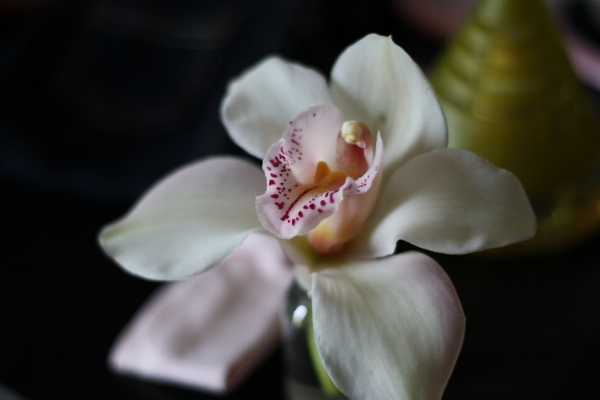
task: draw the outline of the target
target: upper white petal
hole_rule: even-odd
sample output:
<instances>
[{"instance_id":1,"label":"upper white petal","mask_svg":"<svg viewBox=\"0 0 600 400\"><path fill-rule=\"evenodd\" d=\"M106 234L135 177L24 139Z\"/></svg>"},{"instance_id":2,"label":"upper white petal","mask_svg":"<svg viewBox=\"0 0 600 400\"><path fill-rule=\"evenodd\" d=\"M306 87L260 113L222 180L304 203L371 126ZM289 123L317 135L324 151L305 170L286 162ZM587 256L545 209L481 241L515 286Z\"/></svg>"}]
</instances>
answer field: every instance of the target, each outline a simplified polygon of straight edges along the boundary
<instances>
[{"instance_id":1,"label":"upper white petal","mask_svg":"<svg viewBox=\"0 0 600 400\"><path fill-rule=\"evenodd\" d=\"M379 257L393 253L397 241L401 239L425 249L448 254L462 254L505 245L527 239L535 233L536 219L521 184L512 173L496 167L485 159L467 151L454 149L441 149L416 157L393 173L384 188L374 212L358 234L346 248L348 253L356 256Z\"/></svg>"},{"instance_id":2,"label":"upper white petal","mask_svg":"<svg viewBox=\"0 0 600 400\"><path fill-rule=\"evenodd\" d=\"M221 116L224 124L234 142L248 153L262 160L270 146L281 138L290 120L294 119L299 113L315 106L333 104L329 92L325 78L316 71L303 66L291 63L276 57L270 57L244 73L241 77L231 82L221 105Z\"/></svg>"},{"instance_id":3,"label":"upper white petal","mask_svg":"<svg viewBox=\"0 0 600 400\"><path fill-rule=\"evenodd\" d=\"M246 161L230 157L210 158L184 167L169 175L149 190L125 217L103 228L99 240L102 247L118 264L131 273L148 279L165 280L180 279L206 270L221 261L237 248L250 232L262 229L256 216L254 204L256 195L264 191L264 175L258 167Z\"/></svg>"},{"instance_id":4,"label":"upper white petal","mask_svg":"<svg viewBox=\"0 0 600 400\"><path fill-rule=\"evenodd\" d=\"M447 132L445 118L433 90L422 72L412 59L388 37L370 34L348 48L340 55L333 68L331 78L331 92L336 105L342 112L344 118L365 121L372 131L381 131L386 146L384 155L386 175L414 156L434 149L447 147ZM389 176L383 176L385 181Z\"/></svg>"},{"instance_id":5,"label":"upper white petal","mask_svg":"<svg viewBox=\"0 0 600 400\"><path fill-rule=\"evenodd\" d=\"M341 268L323 270L312 275L313 324L317 347L324 364L334 383L345 395L354 400L391 400L440 399L453 368L462 344L465 319L458 299L450 280L436 262L421 253L411 252L376 261L372 261Z\"/></svg>"}]
</instances>

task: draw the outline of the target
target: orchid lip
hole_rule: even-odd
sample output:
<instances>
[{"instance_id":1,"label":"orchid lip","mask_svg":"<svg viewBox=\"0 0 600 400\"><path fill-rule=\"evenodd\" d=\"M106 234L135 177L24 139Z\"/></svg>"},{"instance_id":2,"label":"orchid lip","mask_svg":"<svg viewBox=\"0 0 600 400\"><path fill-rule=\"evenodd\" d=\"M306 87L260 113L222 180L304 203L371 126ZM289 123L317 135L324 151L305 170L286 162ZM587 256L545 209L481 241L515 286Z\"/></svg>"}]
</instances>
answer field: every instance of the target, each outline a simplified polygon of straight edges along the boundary
<instances>
[{"instance_id":1,"label":"orchid lip","mask_svg":"<svg viewBox=\"0 0 600 400\"><path fill-rule=\"evenodd\" d=\"M264 227L283 240L308 233L308 240L316 254L331 255L340 250L344 242L354 235L372 209L375 202L369 198L377 195L378 189L363 197L380 174L382 145L379 134L376 149L379 157L373 157L374 142L369 128L363 122L349 121L342 123L341 113L333 106L317 106L304 111L291 121L281 139L270 147L263 162L263 169L267 183L266 192L257 198L256 207L258 217ZM324 230L322 223L337 214L334 224ZM347 203L353 204L349 209ZM359 204L365 202L364 207Z\"/></svg>"}]
</instances>

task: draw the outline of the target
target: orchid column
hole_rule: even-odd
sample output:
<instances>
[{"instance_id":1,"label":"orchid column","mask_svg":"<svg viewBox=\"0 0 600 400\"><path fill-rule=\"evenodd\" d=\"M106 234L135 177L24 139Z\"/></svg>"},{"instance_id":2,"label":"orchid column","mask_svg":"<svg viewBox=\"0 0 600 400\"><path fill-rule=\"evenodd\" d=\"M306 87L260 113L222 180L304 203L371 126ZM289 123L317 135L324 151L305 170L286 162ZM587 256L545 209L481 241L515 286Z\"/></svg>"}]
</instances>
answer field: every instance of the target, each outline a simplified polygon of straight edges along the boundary
<instances>
[{"instance_id":1,"label":"orchid column","mask_svg":"<svg viewBox=\"0 0 600 400\"><path fill-rule=\"evenodd\" d=\"M404 240L425 249L452 254L462 254L524 240L534 234L535 219L521 185L513 175L468 152L445 148L447 141L445 119L431 87L414 61L388 38L370 34L344 51L335 63L329 84L317 71L274 57L268 58L231 83L222 104L222 119L232 139L248 153L262 160L262 170L250 162L230 157L209 158L176 171L151 188L124 218L104 228L99 241L107 253L127 271L148 279L167 280L181 279L205 271L240 251L264 255L279 243L294 266L296 280L312 294L314 338L323 365L335 385L350 399L440 399L461 347L464 331L464 318L458 298L447 275L431 258L415 252L393 255L397 240ZM268 235L270 245L259 248L239 245L254 235Z\"/></svg>"}]
</instances>

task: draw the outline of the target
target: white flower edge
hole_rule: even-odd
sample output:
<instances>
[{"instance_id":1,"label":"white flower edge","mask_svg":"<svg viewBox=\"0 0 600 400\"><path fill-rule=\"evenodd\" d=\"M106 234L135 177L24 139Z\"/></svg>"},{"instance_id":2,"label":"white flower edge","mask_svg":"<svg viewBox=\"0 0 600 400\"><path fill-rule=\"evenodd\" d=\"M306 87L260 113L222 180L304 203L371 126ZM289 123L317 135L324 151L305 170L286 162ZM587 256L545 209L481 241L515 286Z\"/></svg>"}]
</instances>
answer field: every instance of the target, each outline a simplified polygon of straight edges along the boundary
<instances>
[{"instance_id":1,"label":"white flower edge","mask_svg":"<svg viewBox=\"0 0 600 400\"><path fill-rule=\"evenodd\" d=\"M254 204L256 196L264 192L264 175L258 167L246 161L231 157L210 158L183 167L173 172L149 189L125 217L103 228L98 239L103 250L128 272L152 280L176 280L196 274L214 266L232 253L251 232L264 231L256 216Z\"/></svg>"},{"instance_id":2,"label":"white flower edge","mask_svg":"<svg viewBox=\"0 0 600 400\"><path fill-rule=\"evenodd\" d=\"M341 111L345 119L360 120L366 123L373 132L380 131L385 145L384 160L384 183L389 178L389 174L416 155L447 146L447 128L444 114L431 85L419 67L404 50L393 42L392 38L370 34L349 47L339 56L332 69L330 86L332 99Z\"/></svg>"},{"instance_id":3,"label":"white flower edge","mask_svg":"<svg viewBox=\"0 0 600 400\"><path fill-rule=\"evenodd\" d=\"M323 76L316 71L277 57L268 58L248 70L239 78L230 84L221 106L222 120L234 142L247 152L262 159L271 145L279 140L288 122L301 112L313 106L334 105L341 111L344 120L359 120L365 122L372 132L380 131L386 147L384 158L386 175L416 155L440 148L445 148L447 144L447 131L445 118L440 105L431 86L418 66L403 49L394 44L391 38L370 34L350 46L339 56L332 70L330 88Z\"/></svg>"},{"instance_id":4,"label":"white flower edge","mask_svg":"<svg viewBox=\"0 0 600 400\"><path fill-rule=\"evenodd\" d=\"M328 269L312 274L313 323L316 345L324 365L335 384L345 395L354 400L427 400L440 399L455 364L463 341L465 320L459 300L449 278L435 261L421 253L409 252L379 260L352 264L342 268Z\"/></svg>"},{"instance_id":5,"label":"white flower edge","mask_svg":"<svg viewBox=\"0 0 600 400\"><path fill-rule=\"evenodd\" d=\"M221 104L221 118L232 140L241 148L250 154L260 159L264 157L268 148L275 143L279 141L289 122L300 113L313 106L333 104L330 96L325 78L316 71L306 67L286 61L278 57L268 57L256 66L250 69L228 85L227 92Z\"/></svg>"},{"instance_id":6,"label":"white flower edge","mask_svg":"<svg viewBox=\"0 0 600 400\"><path fill-rule=\"evenodd\" d=\"M364 258L382 257L393 253L398 240L403 240L424 249L447 254L463 254L506 245L527 239L534 235L536 228L536 218L520 182L513 174L495 166L483 158L467 151L455 149L440 149L415 157L394 172L383 189L374 211L356 237L347 244L344 250L349 256Z\"/></svg>"}]
</instances>

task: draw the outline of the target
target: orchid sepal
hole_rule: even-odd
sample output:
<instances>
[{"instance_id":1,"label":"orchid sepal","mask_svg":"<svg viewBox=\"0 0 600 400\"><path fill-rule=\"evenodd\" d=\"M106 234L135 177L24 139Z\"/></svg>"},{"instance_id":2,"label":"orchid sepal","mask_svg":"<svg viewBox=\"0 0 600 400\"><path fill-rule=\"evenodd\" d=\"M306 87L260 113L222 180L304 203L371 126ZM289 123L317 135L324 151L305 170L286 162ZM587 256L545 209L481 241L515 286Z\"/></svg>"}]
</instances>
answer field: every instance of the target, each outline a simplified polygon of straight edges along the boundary
<instances>
[{"instance_id":1,"label":"orchid sepal","mask_svg":"<svg viewBox=\"0 0 600 400\"><path fill-rule=\"evenodd\" d=\"M523 188L518 179L511 173L495 166L485 159L467 151L455 149L440 149L415 157L394 172L382 190L377 207L360 231L348 244L346 253L349 257L370 258L386 256L393 253L398 240L404 240L419 247L436 252L451 254L464 254L507 245L530 238L536 231L536 218Z\"/></svg>"},{"instance_id":2,"label":"orchid sepal","mask_svg":"<svg viewBox=\"0 0 600 400\"><path fill-rule=\"evenodd\" d=\"M104 251L128 272L150 280L176 280L197 274L216 265L234 251L251 232L265 231L257 220L253 204L255 196L263 190L263 175L258 167L246 161L233 157L213 157L183 167L171 173L151 187L123 218L104 227L99 236L99 242Z\"/></svg>"},{"instance_id":3,"label":"orchid sepal","mask_svg":"<svg viewBox=\"0 0 600 400\"><path fill-rule=\"evenodd\" d=\"M312 274L312 293L314 334L319 354L328 373L339 390L352 400L427 400L440 399L458 356L464 336L465 318L458 298L450 280L440 266L430 258L420 253L409 252L380 260L350 263L343 268L326 269Z\"/></svg>"}]
</instances>

